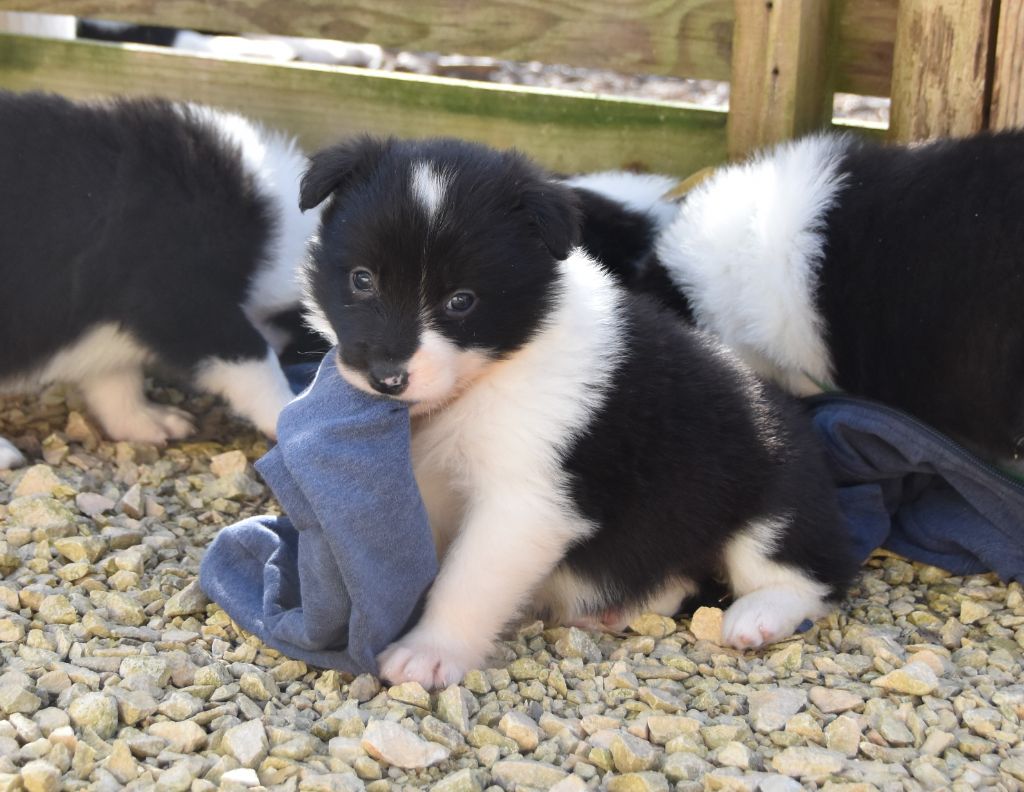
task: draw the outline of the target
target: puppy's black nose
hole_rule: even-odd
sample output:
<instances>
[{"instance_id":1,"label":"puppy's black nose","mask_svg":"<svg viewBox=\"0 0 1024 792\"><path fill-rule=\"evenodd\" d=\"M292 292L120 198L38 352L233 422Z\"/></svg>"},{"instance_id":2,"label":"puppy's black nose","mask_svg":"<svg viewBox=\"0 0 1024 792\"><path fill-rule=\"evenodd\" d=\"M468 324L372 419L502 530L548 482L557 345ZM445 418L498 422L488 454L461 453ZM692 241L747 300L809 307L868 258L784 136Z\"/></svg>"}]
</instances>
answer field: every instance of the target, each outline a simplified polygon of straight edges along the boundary
<instances>
[{"instance_id":1,"label":"puppy's black nose","mask_svg":"<svg viewBox=\"0 0 1024 792\"><path fill-rule=\"evenodd\" d=\"M409 376L405 369L389 364L371 364L368 373L368 381L373 388L383 394L393 396L399 395L407 388Z\"/></svg>"}]
</instances>

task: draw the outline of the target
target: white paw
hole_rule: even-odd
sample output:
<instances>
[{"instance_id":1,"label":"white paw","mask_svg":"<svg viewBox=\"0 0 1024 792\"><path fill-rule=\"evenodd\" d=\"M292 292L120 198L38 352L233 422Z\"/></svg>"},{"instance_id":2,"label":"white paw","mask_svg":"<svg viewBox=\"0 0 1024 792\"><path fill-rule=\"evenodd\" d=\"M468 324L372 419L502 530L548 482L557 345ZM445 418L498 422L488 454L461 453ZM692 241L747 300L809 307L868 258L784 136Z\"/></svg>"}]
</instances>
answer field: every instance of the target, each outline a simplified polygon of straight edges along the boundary
<instances>
[{"instance_id":1,"label":"white paw","mask_svg":"<svg viewBox=\"0 0 1024 792\"><path fill-rule=\"evenodd\" d=\"M757 648L790 637L804 620L818 618L826 612L827 608L817 596L786 587L776 587L755 590L737 599L726 612L723 619L722 636L724 644L739 649Z\"/></svg>"},{"instance_id":2,"label":"white paw","mask_svg":"<svg viewBox=\"0 0 1024 792\"><path fill-rule=\"evenodd\" d=\"M269 438L276 439L276 425L279 414L295 396L273 350L268 348L266 358L229 361L213 357L207 359L198 365L195 383L201 389L225 398L235 413L247 419Z\"/></svg>"},{"instance_id":3,"label":"white paw","mask_svg":"<svg viewBox=\"0 0 1024 792\"><path fill-rule=\"evenodd\" d=\"M477 657L469 652L460 652L453 648L451 642L425 631L415 629L403 638L393 643L378 656L379 676L394 685L409 681L419 682L424 688L433 689L443 688L460 681L468 669L481 665L484 656Z\"/></svg>"},{"instance_id":4,"label":"white paw","mask_svg":"<svg viewBox=\"0 0 1024 792\"><path fill-rule=\"evenodd\" d=\"M103 427L111 439L162 445L173 439L182 439L194 433L195 427L191 416L184 411L174 407L163 405L147 404L144 408L122 417L115 422L109 422Z\"/></svg>"},{"instance_id":5,"label":"white paw","mask_svg":"<svg viewBox=\"0 0 1024 792\"><path fill-rule=\"evenodd\" d=\"M0 437L0 470L4 470L19 467L25 464L26 460L22 453L12 444L4 438Z\"/></svg>"}]
</instances>

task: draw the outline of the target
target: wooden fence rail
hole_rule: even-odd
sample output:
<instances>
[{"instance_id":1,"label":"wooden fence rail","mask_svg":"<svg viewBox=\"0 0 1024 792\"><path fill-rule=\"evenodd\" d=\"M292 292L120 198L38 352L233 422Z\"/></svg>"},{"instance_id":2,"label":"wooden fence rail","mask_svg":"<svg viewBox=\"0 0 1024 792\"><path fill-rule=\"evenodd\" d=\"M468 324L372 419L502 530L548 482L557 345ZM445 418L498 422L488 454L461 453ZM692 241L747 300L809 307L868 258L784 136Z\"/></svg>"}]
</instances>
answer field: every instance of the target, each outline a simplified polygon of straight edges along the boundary
<instances>
[{"instance_id":1,"label":"wooden fence rail","mask_svg":"<svg viewBox=\"0 0 1024 792\"><path fill-rule=\"evenodd\" d=\"M893 97L891 137L900 140L1024 124L1024 0L517 0L509 3L439 0L105 0L0 0L0 10L57 13L215 31L299 35L371 42L390 47L606 68L627 72L731 81L730 115L672 104L351 69L212 58L141 46L46 40L0 34L0 88L53 90L77 97L117 94L159 94L224 106L296 133L308 148L356 131L413 135L454 134L497 145L516 145L561 171L630 166L681 174L829 124L834 90Z\"/></svg>"},{"instance_id":2,"label":"wooden fence rail","mask_svg":"<svg viewBox=\"0 0 1024 792\"><path fill-rule=\"evenodd\" d=\"M726 81L730 79L732 28L737 15L765 6L764 0L656 0L519 0L494 4L472 0L168 0L2 0L0 9L57 13L215 31L292 35L377 43L386 47L471 55L612 69L626 73L656 74ZM836 69L837 90L870 95L888 94L898 0L811 0L824 6L835 5L842 34Z\"/></svg>"}]
</instances>

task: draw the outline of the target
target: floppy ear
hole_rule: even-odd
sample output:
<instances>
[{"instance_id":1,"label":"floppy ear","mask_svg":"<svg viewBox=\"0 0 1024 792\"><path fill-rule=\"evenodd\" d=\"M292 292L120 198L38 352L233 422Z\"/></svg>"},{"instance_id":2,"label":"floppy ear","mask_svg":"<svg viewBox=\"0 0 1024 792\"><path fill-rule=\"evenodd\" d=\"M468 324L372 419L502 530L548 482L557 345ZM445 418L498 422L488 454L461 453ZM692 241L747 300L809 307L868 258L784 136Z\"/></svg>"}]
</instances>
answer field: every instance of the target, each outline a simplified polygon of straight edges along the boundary
<instances>
[{"instance_id":1,"label":"floppy ear","mask_svg":"<svg viewBox=\"0 0 1024 792\"><path fill-rule=\"evenodd\" d=\"M329 195L371 172L391 144L392 139L381 139L363 135L319 151L312 156L301 182L299 208L304 212L321 204Z\"/></svg>"},{"instance_id":2,"label":"floppy ear","mask_svg":"<svg viewBox=\"0 0 1024 792\"><path fill-rule=\"evenodd\" d=\"M528 214L542 241L556 260L564 260L571 250L580 240L582 221L582 214L577 194L567 186L554 180L552 176L542 173L524 186L521 202L522 207Z\"/></svg>"}]
</instances>

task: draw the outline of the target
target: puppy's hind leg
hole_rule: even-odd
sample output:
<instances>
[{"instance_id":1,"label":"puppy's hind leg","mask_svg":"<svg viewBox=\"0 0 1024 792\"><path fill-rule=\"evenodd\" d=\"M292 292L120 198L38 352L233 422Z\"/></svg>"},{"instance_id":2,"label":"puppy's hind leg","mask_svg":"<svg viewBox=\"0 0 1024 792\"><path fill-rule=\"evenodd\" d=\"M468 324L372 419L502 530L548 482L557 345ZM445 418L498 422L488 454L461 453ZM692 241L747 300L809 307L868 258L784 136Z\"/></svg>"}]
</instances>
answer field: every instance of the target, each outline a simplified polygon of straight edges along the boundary
<instances>
[{"instance_id":1,"label":"puppy's hind leg","mask_svg":"<svg viewBox=\"0 0 1024 792\"><path fill-rule=\"evenodd\" d=\"M722 632L724 644L740 649L755 648L787 638L806 620L816 620L829 612L828 598L831 592L829 586L813 578L810 573L773 559L774 549L782 540L786 527L785 522L766 520L751 525L731 540L725 548L725 565L729 584L737 598L724 615Z\"/></svg>"},{"instance_id":2,"label":"puppy's hind leg","mask_svg":"<svg viewBox=\"0 0 1024 792\"><path fill-rule=\"evenodd\" d=\"M220 303L193 307L192 322L204 322L205 333L191 334L185 339L165 337L158 348L175 350L169 362L182 369L191 371L193 383L199 389L224 398L235 413L248 420L269 437L276 437L276 424L279 413L294 396L276 356L266 340L239 307L227 311Z\"/></svg>"},{"instance_id":3,"label":"puppy's hind leg","mask_svg":"<svg viewBox=\"0 0 1024 792\"><path fill-rule=\"evenodd\" d=\"M277 419L281 411L295 396L274 353L264 342L265 353L260 357L253 356L232 358L212 356L205 359L196 367L195 382L202 389L223 397L237 414L247 419L266 435L275 439Z\"/></svg>"},{"instance_id":4,"label":"puppy's hind leg","mask_svg":"<svg viewBox=\"0 0 1024 792\"><path fill-rule=\"evenodd\" d=\"M152 403L145 398L143 387L143 375L141 367L127 367L97 374L81 382L80 386L88 406L110 439L152 443L161 445L172 439L184 438L195 430L190 415L174 407Z\"/></svg>"},{"instance_id":5,"label":"puppy's hind leg","mask_svg":"<svg viewBox=\"0 0 1024 792\"><path fill-rule=\"evenodd\" d=\"M11 443L0 435L0 470L12 469L24 465L26 461L21 452Z\"/></svg>"}]
</instances>

